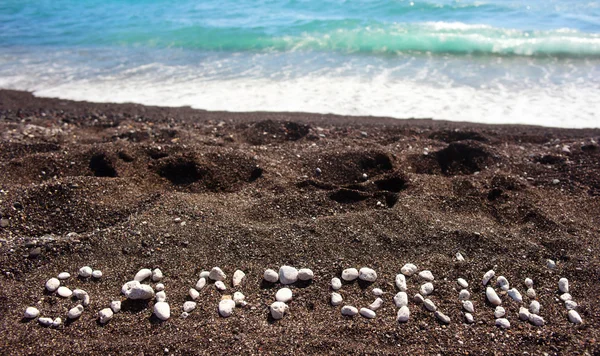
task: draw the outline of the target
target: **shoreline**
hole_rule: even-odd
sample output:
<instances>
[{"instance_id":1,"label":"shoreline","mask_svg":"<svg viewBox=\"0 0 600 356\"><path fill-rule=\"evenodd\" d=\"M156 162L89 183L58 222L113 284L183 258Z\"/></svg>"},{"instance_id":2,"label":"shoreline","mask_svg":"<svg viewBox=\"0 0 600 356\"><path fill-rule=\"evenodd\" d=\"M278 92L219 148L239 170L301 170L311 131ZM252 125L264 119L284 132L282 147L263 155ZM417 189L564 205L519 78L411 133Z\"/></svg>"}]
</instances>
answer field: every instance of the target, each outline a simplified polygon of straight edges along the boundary
<instances>
[{"instance_id":1,"label":"shoreline","mask_svg":"<svg viewBox=\"0 0 600 356\"><path fill-rule=\"evenodd\" d=\"M0 330L4 336L0 353L173 354L280 353L325 354L422 354L509 353L592 354L600 352L600 316L597 301L600 290L596 274L600 270L598 213L600 209L600 129L570 129L515 125L496 125L431 120L267 112L238 113L124 104L91 103L36 97L26 92L0 90ZM92 300L78 320L49 329L22 318L26 307L36 306L44 316L63 317L78 303L44 291L46 281L64 271L74 276L83 265L103 271L102 279L70 278L65 285L86 290ZM407 278L410 315L408 323L397 323L394 278L407 262L434 274L432 300L451 321L447 326L411 298L425 282L415 276ZM161 268L172 318L161 323L152 316L154 302L131 303L119 291L142 268ZM313 283L291 286L294 296L284 317L276 322L269 317L269 308L280 286L262 282L263 271L285 265L313 269ZM512 328L504 330L495 326L494 307L487 303L481 277L491 268L524 295L520 304L498 290ZM180 318L182 307L202 271L218 266L226 272L228 290L220 293L211 282L200 293L195 310L186 318ZM330 281L347 268L371 267L379 274L374 284L344 283L340 293L345 302L336 308L330 304ZM526 296L525 278L532 278L546 325L538 326L519 320L518 309L534 299ZM569 323L565 306L558 298L558 279L568 277L583 325ZM383 289L383 305L374 319L341 316L340 306L366 307L374 301L373 288ZM248 305L227 318L218 317L219 299L236 291L244 292ZM465 323L457 279L466 278L475 310L475 324ZM98 325L97 312L119 299L125 306L105 326ZM238 268L247 275L242 287L232 288L230 278ZM547 268L548 259L557 262L554 269ZM466 261L455 259L459 251Z\"/></svg>"}]
</instances>

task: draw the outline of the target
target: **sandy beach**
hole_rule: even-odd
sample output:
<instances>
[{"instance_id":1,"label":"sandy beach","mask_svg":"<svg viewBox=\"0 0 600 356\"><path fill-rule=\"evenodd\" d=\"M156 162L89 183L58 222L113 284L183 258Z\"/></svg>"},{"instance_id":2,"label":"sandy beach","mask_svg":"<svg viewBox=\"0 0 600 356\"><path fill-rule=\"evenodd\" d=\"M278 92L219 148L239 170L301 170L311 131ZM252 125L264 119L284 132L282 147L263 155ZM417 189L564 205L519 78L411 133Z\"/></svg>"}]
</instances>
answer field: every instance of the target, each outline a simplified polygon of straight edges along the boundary
<instances>
[{"instance_id":1,"label":"sandy beach","mask_svg":"<svg viewBox=\"0 0 600 356\"><path fill-rule=\"evenodd\" d=\"M600 354L600 146L600 129L564 129L527 126L498 126L470 123L294 113L231 113L125 104L100 104L34 97L28 92L0 90L0 354L115 354L480 354ZM396 321L394 277L407 262L434 274L434 291L429 297L452 321L445 326L413 299L423 281L414 276L408 279L410 320L402 325ZM152 315L153 299L146 303L125 301L120 288L142 268L161 268L172 318L161 323ZM348 267L376 269L379 278L371 285L351 283L341 287L344 304L365 307L374 301L373 287L382 288L384 302L375 319L341 316L340 307L330 305L330 281ZM43 316L66 318L67 311L78 303L44 291L45 281L65 271L73 275L63 285L88 291L91 301L80 318L52 329L22 318L26 307L35 306ZM270 319L268 309L281 285L262 282L263 270L284 265L313 269L314 281L291 287L295 295L283 320ZM486 302L481 277L491 268L523 294L523 304L501 295L511 329L495 327L494 308ZM218 292L211 283L201 291L197 307L187 319L180 318L181 307L202 271L218 266L227 274L227 292ZM519 306L529 306L524 279L533 279L545 326L536 326L518 319ZM217 307L221 296L242 290L249 304L228 318L219 317ZM559 300L558 279L567 278L583 324L570 324L564 303ZM466 278L475 308L473 325L465 323L456 278ZM97 313L114 300L123 300L123 310L104 326L98 323ZM86 265L104 272L99 280L76 278L77 270ZM231 277L237 268L247 273L242 287L232 288ZM557 262L554 269L547 268L547 259ZM457 262L457 251L466 259Z\"/></svg>"}]
</instances>

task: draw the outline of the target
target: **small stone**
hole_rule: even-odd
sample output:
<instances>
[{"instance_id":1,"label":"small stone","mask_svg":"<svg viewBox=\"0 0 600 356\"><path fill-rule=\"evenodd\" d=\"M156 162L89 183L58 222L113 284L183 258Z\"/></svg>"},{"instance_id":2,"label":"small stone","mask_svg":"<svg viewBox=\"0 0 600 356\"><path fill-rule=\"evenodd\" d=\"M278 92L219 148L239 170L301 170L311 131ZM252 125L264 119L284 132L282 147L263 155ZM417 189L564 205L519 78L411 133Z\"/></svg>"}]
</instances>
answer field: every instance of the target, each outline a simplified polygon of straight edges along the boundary
<instances>
[{"instance_id":1,"label":"small stone","mask_svg":"<svg viewBox=\"0 0 600 356\"><path fill-rule=\"evenodd\" d=\"M85 278L87 278L91 276L93 272L92 268L88 266L85 266L80 268L78 273L80 277Z\"/></svg>"},{"instance_id":2,"label":"small stone","mask_svg":"<svg viewBox=\"0 0 600 356\"><path fill-rule=\"evenodd\" d=\"M425 271L422 271L417 275L421 278L427 281L431 281L430 282L434 280L434 277L431 271L427 270L423 270Z\"/></svg>"},{"instance_id":3,"label":"small stone","mask_svg":"<svg viewBox=\"0 0 600 356\"><path fill-rule=\"evenodd\" d=\"M529 288L526 292L526 294L529 298L533 299L536 298L536 293L534 289L533 288Z\"/></svg>"},{"instance_id":4,"label":"small stone","mask_svg":"<svg viewBox=\"0 0 600 356\"><path fill-rule=\"evenodd\" d=\"M122 292L128 299L137 300L145 300L150 299L154 297L154 291L152 287L148 285L143 285L138 282L140 281L130 281L125 284L122 288Z\"/></svg>"},{"instance_id":5,"label":"small stone","mask_svg":"<svg viewBox=\"0 0 600 356\"><path fill-rule=\"evenodd\" d=\"M53 320L52 318L44 317L40 317L38 320L39 323L43 326L47 327L52 325L53 324Z\"/></svg>"},{"instance_id":6,"label":"small stone","mask_svg":"<svg viewBox=\"0 0 600 356\"><path fill-rule=\"evenodd\" d=\"M165 302L166 300L166 293L164 291L160 291L156 293L155 298L157 302Z\"/></svg>"},{"instance_id":7,"label":"small stone","mask_svg":"<svg viewBox=\"0 0 600 356\"><path fill-rule=\"evenodd\" d=\"M485 273L482 279L482 285L485 286L486 286L491 279L492 278L495 276L495 271L491 270L489 270L489 271Z\"/></svg>"},{"instance_id":8,"label":"small stone","mask_svg":"<svg viewBox=\"0 0 600 356\"><path fill-rule=\"evenodd\" d=\"M98 313L99 322L102 324L104 324L111 320L114 314L111 308L105 308L101 310Z\"/></svg>"},{"instance_id":9,"label":"small stone","mask_svg":"<svg viewBox=\"0 0 600 356\"><path fill-rule=\"evenodd\" d=\"M62 286L58 288L57 293L60 297L67 298L71 297L73 293L69 288Z\"/></svg>"},{"instance_id":10,"label":"small stone","mask_svg":"<svg viewBox=\"0 0 600 356\"><path fill-rule=\"evenodd\" d=\"M163 283L158 283L157 285L156 283L155 290L158 291L162 291L166 288L165 287Z\"/></svg>"},{"instance_id":11,"label":"small stone","mask_svg":"<svg viewBox=\"0 0 600 356\"><path fill-rule=\"evenodd\" d=\"M298 279L298 271L296 268L289 266L282 266L279 270L279 280L282 284L287 285L295 283Z\"/></svg>"},{"instance_id":12,"label":"small stone","mask_svg":"<svg viewBox=\"0 0 600 356\"><path fill-rule=\"evenodd\" d=\"M266 269L268 270L265 270L263 277L266 281L271 283L275 283L279 280L279 276L277 272L271 269Z\"/></svg>"},{"instance_id":13,"label":"small stone","mask_svg":"<svg viewBox=\"0 0 600 356\"><path fill-rule=\"evenodd\" d=\"M102 271L98 270L94 270L92 273L92 277L96 279L100 279L103 275Z\"/></svg>"},{"instance_id":14,"label":"small stone","mask_svg":"<svg viewBox=\"0 0 600 356\"><path fill-rule=\"evenodd\" d=\"M539 314L541 306L539 302L535 300L531 302L529 308L530 313L537 314Z\"/></svg>"},{"instance_id":15,"label":"small stone","mask_svg":"<svg viewBox=\"0 0 600 356\"><path fill-rule=\"evenodd\" d=\"M197 305L197 303L192 301L185 301L183 305L183 311L189 313L195 309Z\"/></svg>"},{"instance_id":16,"label":"small stone","mask_svg":"<svg viewBox=\"0 0 600 356\"><path fill-rule=\"evenodd\" d=\"M437 307L433 301L427 298L428 299L424 299L423 303L425 307L428 311L435 312L437 309Z\"/></svg>"},{"instance_id":17,"label":"small stone","mask_svg":"<svg viewBox=\"0 0 600 356\"><path fill-rule=\"evenodd\" d=\"M375 311L372 310L367 308L361 308L360 311L361 316L366 317L364 318L372 319L376 317L376 315Z\"/></svg>"},{"instance_id":18,"label":"small stone","mask_svg":"<svg viewBox=\"0 0 600 356\"><path fill-rule=\"evenodd\" d=\"M223 281L216 281L215 284L215 288L220 291L225 291L227 289Z\"/></svg>"},{"instance_id":19,"label":"small stone","mask_svg":"<svg viewBox=\"0 0 600 356\"><path fill-rule=\"evenodd\" d=\"M359 270L359 279L368 282L375 282L377 278L377 274L373 269L365 267L364 267Z\"/></svg>"},{"instance_id":20,"label":"small stone","mask_svg":"<svg viewBox=\"0 0 600 356\"><path fill-rule=\"evenodd\" d=\"M215 281L222 281L226 279L226 274L218 267L213 267L210 272L209 274L209 278Z\"/></svg>"},{"instance_id":21,"label":"small stone","mask_svg":"<svg viewBox=\"0 0 600 356\"><path fill-rule=\"evenodd\" d=\"M332 289L337 291L337 290L341 289L342 285L341 280L339 278L335 277L331 279L331 287Z\"/></svg>"},{"instance_id":22,"label":"small stone","mask_svg":"<svg viewBox=\"0 0 600 356\"><path fill-rule=\"evenodd\" d=\"M461 278L458 278L457 283L458 281L458 283L462 288L466 288L468 287L468 283L465 279Z\"/></svg>"},{"instance_id":23,"label":"small stone","mask_svg":"<svg viewBox=\"0 0 600 356\"><path fill-rule=\"evenodd\" d=\"M416 273L417 271L418 270L416 265L409 263L407 264L405 264L401 269L401 273L405 275L405 276L409 276L409 277Z\"/></svg>"},{"instance_id":24,"label":"small stone","mask_svg":"<svg viewBox=\"0 0 600 356\"><path fill-rule=\"evenodd\" d=\"M383 304L383 299L379 298L377 298L374 302L369 305L368 308L369 309L373 311L375 311L379 309Z\"/></svg>"},{"instance_id":25,"label":"small stone","mask_svg":"<svg viewBox=\"0 0 600 356\"><path fill-rule=\"evenodd\" d=\"M358 315L358 309L352 306L346 305L341 308L341 314L345 316L355 316L357 313Z\"/></svg>"},{"instance_id":26,"label":"small stone","mask_svg":"<svg viewBox=\"0 0 600 356\"><path fill-rule=\"evenodd\" d=\"M180 317L183 319L185 319L189 317L189 313L184 311L184 312L181 313Z\"/></svg>"},{"instance_id":27,"label":"small stone","mask_svg":"<svg viewBox=\"0 0 600 356\"><path fill-rule=\"evenodd\" d=\"M463 307L467 312L472 313L474 312L474 306L472 302L467 300L468 301L463 301L462 304Z\"/></svg>"},{"instance_id":28,"label":"small stone","mask_svg":"<svg viewBox=\"0 0 600 356\"><path fill-rule=\"evenodd\" d=\"M241 286L243 280L246 275L243 271L240 270L236 270L233 275L232 279L232 283L233 287L237 287Z\"/></svg>"},{"instance_id":29,"label":"small stone","mask_svg":"<svg viewBox=\"0 0 600 356\"><path fill-rule=\"evenodd\" d=\"M242 293L238 291L234 293L233 298L233 299L236 304L236 306L242 306L242 307L246 305L245 299L245 295Z\"/></svg>"},{"instance_id":30,"label":"small stone","mask_svg":"<svg viewBox=\"0 0 600 356\"><path fill-rule=\"evenodd\" d=\"M578 312L574 310L569 310L568 313L568 317L569 321L575 324L580 324L582 323L582 319Z\"/></svg>"},{"instance_id":31,"label":"small stone","mask_svg":"<svg viewBox=\"0 0 600 356\"><path fill-rule=\"evenodd\" d=\"M55 328L59 327L62 323L62 319L59 317L58 317L54 319L51 325L54 329Z\"/></svg>"},{"instance_id":32,"label":"small stone","mask_svg":"<svg viewBox=\"0 0 600 356\"><path fill-rule=\"evenodd\" d=\"M393 298L395 306L398 308L409 305L408 304L408 297L406 292L398 292Z\"/></svg>"},{"instance_id":33,"label":"small stone","mask_svg":"<svg viewBox=\"0 0 600 356\"><path fill-rule=\"evenodd\" d=\"M574 301L572 300L569 300L565 301L565 306L567 310L572 310L576 308L577 308L578 304Z\"/></svg>"},{"instance_id":34,"label":"small stone","mask_svg":"<svg viewBox=\"0 0 600 356\"><path fill-rule=\"evenodd\" d=\"M470 292L468 290L464 289L462 289L459 293L459 298L457 299L461 300L461 301L470 299Z\"/></svg>"},{"instance_id":35,"label":"small stone","mask_svg":"<svg viewBox=\"0 0 600 356\"><path fill-rule=\"evenodd\" d=\"M487 287L486 292L486 296L489 302L493 305L497 306L501 304L502 302L501 300L495 291L492 287Z\"/></svg>"},{"instance_id":36,"label":"small stone","mask_svg":"<svg viewBox=\"0 0 600 356\"><path fill-rule=\"evenodd\" d=\"M524 307L520 307L519 312L519 318L524 321L529 320L530 313L528 309Z\"/></svg>"},{"instance_id":37,"label":"small stone","mask_svg":"<svg viewBox=\"0 0 600 356\"><path fill-rule=\"evenodd\" d=\"M71 275L67 272L62 272L58 275L58 279L61 280L65 280L69 278L70 278Z\"/></svg>"},{"instance_id":38,"label":"small stone","mask_svg":"<svg viewBox=\"0 0 600 356\"><path fill-rule=\"evenodd\" d=\"M500 318L504 317L506 313L505 309L501 306L497 306L494 312L494 317L496 318Z\"/></svg>"},{"instance_id":39,"label":"small stone","mask_svg":"<svg viewBox=\"0 0 600 356\"><path fill-rule=\"evenodd\" d=\"M406 322L409 320L410 316L410 311L407 305L401 307L400 308L397 313L397 322L402 323Z\"/></svg>"},{"instance_id":40,"label":"small stone","mask_svg":"<svg viewBox=\"0 0 600 356\"><path fill-rule=\"evenodd\" d=\"M84 290L80 289L76 289L72 291L72 296L80 300L83 300L88 293Z\"/></svg>"},{"instance_id":41,"label":"small stone","mask_svg":"<svg viewBox=\"0 0 600 356\"><path fill-rule=\"evenodd\" d=\"M500 289L504 291L508 291L510 289L508 280L503 276L499 276L497 279L497 284Z\"/></svg>"},{"instance_id":42,"label":"small stone","mask_svg":"<svg viewBox=\"0 0 600 356\"><path fill-rule=\"evenodd\" d=\"M203 278L207 279L209 278L210 272L208 271L202 271L199 276L199 278Z\"/></svg>"},{"instance_id":43,"label":"small stone","mask_svg":"<svg viewBox=\"0 0 600 356\"><path fill-rule=\"evenodd\" d=\"M314 274L312 270L307 268L303 268L303 269L298 270L298 279L302 281L308 281L313 279L314 278Z\"/></svg>"},{"instance_id":44,"label":"small stone","mask_svg":"<svg viewBox=\"0 0 600 356\"><path fill-rule=\"evenodd\" d=\"M204 288L206 284L207 283L206 278L202 277L197 282L195 286L195 289L199 291L200 290Z\"/></svg>"},{"instance_id":45,"label":"small stone","mask_svg":"<svg viewBox=\"0 0 600 356\"><path fill-rule=\"evenodd\" d=\"M526 278L524 282L527 288L532 288L533 286L533 280L529 278Z\"/></svg>"},{"instance_id":46,"label":"small stone","mask_svg":"<svg viewBox=\"0 0 600 356\"><path fill-rule=\"evenodd\" d=\"M24 317L28 319L32 319L38 317L40 313L38 309L34 307L27 307L24 313Z\"/></svg>"},{"instance_id":47,"label":"small stone","mask_svg":"<svg viewBox=\"0 0 600 356\"><path fill-rule=\"evenodd\" d=\"M448 316L444 314L440 311L439 310L435 312L435 317L444 324L448 324L452 321L451 320Z\"/></svg>"},{"instance_id":48,"label":"small stone","mask_svg":"<svg viewBox=\"0 0 600 356\"><path fill-rule=\"evenodd\" d=\"M553 183L555 185L560 183L560 180L558 179L553 179L552 181L552 185Z\"/></svg>"},{"instance_id":49,"label":"small stone","mask_svg":"<svg viewBox=\"0 0 600 356\"><path fill-rule=\"evenodd\" d=\"M404 292L408 291L407 290L407 287L406 278L404 274L397 274L395 278L395 284L399 291Z\"/></svg>"},{"instance_id":50,"label":"small stone","mask_svg":"<svg viewBox=\"0 0 600 356\"><path fill-rule=\"evenodd\" d=\"M343 302L343 298L342 297L339 293L333 292L331 294L331 303L333 306L337 306L341 304Z\"/></svg>"},{"instance_id":51,"label":"small stone","mask_svg":"<svg viewBox=\"0 0 600 356\"><path fill-rule=\"evenodd\" d=\"M142 282L143 281L151 277L152 275L152 271L149 269L146 268L139 270L134 277L134 281Z\"/></svg>"},{"instance_id":52,"label":"small stone","mask_svg":"<svg viewBox=\"0 0 600 356\"><path fill-rule=\"evenodd\" d=\"M472 314L470 313L466 313L464 314L465 318L465 321L469 324L475 323L474 322L474 318Z\"/></svg>"},{"instance_id":53,"label":"small stone","mask_svg":"<svg viewBox=\"0 0 600 356\"><path fill-rule=\"evenodd\" d=\"M545 320L540 316L536 314L530 314L529 317L529 322L536 326L542 326L545 324Z\"/></svg>"},{"instance_id":54,"label":"small stone","mask_svg":"<svg viewBox=\"0 0 600 356\"><path fill-rule=\"evenodd\" d=\"M154 315L159 319L163 321L169 320L170 316L170 307L168 303L164 302L158 302L154 304Z\"/></svg>"},{"instance_id":55,"label":"small stone","mask_svg":"<svg viewBox=\"0 0 600 356\"><path fill-rule=\"evenodd\" d=\"M120 312L121 308L121 301L117 301L119 300L115 301L111 301L110 306L111 310L115 313L116 313Z\"/></svg>"},{"instance_id":56,"label":"small stone","mask_svg":"<svg viewBox=\"0 0 600 356\"><path fill-rule=\"evenodd\" d=\"M7 219L0 219L0 227L4 228L8 227L9 223L9 220Z\"/></svg>"},{"instance_id":57,"label":"small stone","mask_svg":"<svg viewBox=\"0 0 600 356\"><path fill-rule=\"evenodd\" d=\"M424 296L426 296L432 293L434 289L434 288L433 284L428 282L428 283L423 284L420 288L420 294Z\"/></svg>"},{"instance_id":58,"label":"small stone","mask_svg":"<svg viewBox=\"0 0 600 356\"><path fill-rule=\"evenodd\" d=\"M190 288L189 291L189 296L193 299L191 300L196 300L199 296L199 292L195 289L194 288Z\"/></svg>"},{"instance_id":59,"label":"small stone","mask_svg":"<svg viewBox=\"0 0 600 356\"><path fill-rule=\"evenodd\" d=\"M457 252L455 255L456 258L458 262L463 262L465 260L463 256L460 252Z\"/></svg>"},{"instance_id":60,"label":"small stone","mask_svg":"<svg viewBox=\"0 0 600 356\"><path fill-rule=\"evenodd\" d=\"M569 283L567 279L565 278L561 278L558 283L559 288L560 292L564 293L568 293L569 291Z\"/></svg>"},{"instance_id":61,"label":"small stone","mask_svg":"<svg viewBox=\"0 0 600 356\"><path fill-rule=\"evenodd\" d=\"M162 280L163 278L163 274L161 270L157 268L152 271L152 273L151 278L153 282L158 282Z\"/></svg>"},{"instance_id":62,"label":"small stone","mask_svg":"<svg viewBox=\"0 0 600 356\"><path fill-rule=\"evenodd\" d=\"M560 297L560 299L564 302L571 300L572 300L572 298L571 294L567 293L563 293ZM59 289L60 291L60 288Z\"/></svg>"},{"instance_id":63,"label":"small stone","mask_svg":"<svg viewBox=\"0 0 600 356\"><path fill-rule=\"evenodd\" d=\"M84 310L84 307L80 304L69 310L67 315L68 319L76 319L80 317Z\"/></svg>"},{"instance_id":64,"label":"small stone","mask_svg":"<svg viewBox=\"0 0 600 356\"><path fill-rule=\"evenodd\" d=\"M507 329L510 328L510 322L505 318L498 318L500 319L496 319L495 325L501 328Z\"/></svg>"},{"instance_id":65,"label":"small stone","mask_svg":"<svg viewBox=\"0 0 600 356\"><path fill-rule=\"evenodd\" d=\"M520 293L516 288L513 288L508 291L508 295L515 301L520 303L521 302L523 301L522 297Z\"/></svg>"},{"instance_id":66,"label":"small stone","mask_svg":"<svg viewBox=\"0 0 600 356\"><path fill-rule=\"evenodd\" d=\"M419 295L418 293L414 295L413 300L415 303L419 304L424 302L424 298L420 293Z\"/></svg>"},{"instance_id":67,"label":"small stone","mask_svg":"<svg viewBox=\"0 0 600 356\"><path fill-rule=\"evenodd\" d=\"M277 301L273 303L272 303L270 307L270 312L273 319L278 320L282 319L289 307L284 303L282 302Z\"/></svg>"},{"instance_id":68,"label":"small stone","mask_svg":"<svg viewBox=\"0 0 600 356\"><path fill-rule=\"evenodd\" d=\"M384 294L384 292L379 288L374 288L372 291L375 296L380 296Z\"/></svg>"},{"instance_id":69,"label":"small stone","mask_svg":"<svg viewBox=\"0 0 600 356\"><path fill-rule=\"evenodd\" d=\"M284 302L284 303L288 302L292 299L293 295L291 289L287 288L283 288L279 290L278 290L276 294L275 299L280 302Z\"/></svg>"},{"instance_id":70,"label":"small stone","mask_svg":"<svg viewBox=\"0 0 600 356\"><path fill-rule=\"evenodd\" d=\"M550 259L549 259L545 262L547 262L547 267L550 269L555 269L556 267L556 262Z\"/></svg>"},{"instance_id":71,"label":"small stone","mask_svg":"<svg viewBox=\"0 0 600 356\"><path fill-rule=\"evenodd\" d=\"M358 278L359 274L358 270L355 268L349 268L342 271L342 275L341 276L343 280L348 281L352 281Z\"/></svg>"},{"instance_id":72,"label":"small stone","mask_svg":"<svg viewBox=\"0 0 600 356\"><path fill-rule=\"evenodd\" d=\"M59 287L60 285L60 281L56 278L51 278L45 283L45 287L49 292L53 292L56 291Z\"/></svg>"}]
</instances>

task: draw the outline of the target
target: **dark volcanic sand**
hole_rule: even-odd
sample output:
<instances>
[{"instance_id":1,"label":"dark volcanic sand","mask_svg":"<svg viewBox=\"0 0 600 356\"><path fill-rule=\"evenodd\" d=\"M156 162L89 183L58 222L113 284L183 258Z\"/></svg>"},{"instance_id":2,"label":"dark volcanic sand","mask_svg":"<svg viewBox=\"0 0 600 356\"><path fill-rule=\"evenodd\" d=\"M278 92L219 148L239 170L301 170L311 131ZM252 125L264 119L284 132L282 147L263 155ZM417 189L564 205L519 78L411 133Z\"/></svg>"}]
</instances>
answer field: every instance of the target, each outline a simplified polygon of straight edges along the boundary
<instances>
[{"instance_id":1,"label":"dark volcanic sand","mask_svg":"<svg viewBox=\"0 0 600 356\"><path fill-rule=\"evenodd\" d=\"M600 148L600 130L571 130L521 126L494 126L461 123L290 113L234 113L41 99L22 92L0 91L0 215L9 226L0 228L0 354L162 354L233 354L237 353L336 354L486 354L501 353L600 354L600 258ZM532 277L547 325L539 328L518 320L518 304L502 296L512 328L504 331L494 326L493 308L485 304L481 276L492 267L525 295L524 278ZM95 314L119 296L120 289L141 267L161 267L173 318L160 324L151 318L153 302L128 305L105 326L98 326ZM411 320L399 326L392 301L394 277L407 261L433 272L435 289L431 298L453 321L443 327L433 315L411 302ZM101 281L70 279L66 286L86 289L93 300L80 319L57 329L41 327L37 321L21 321L26 306L37 306L43 316L62 317L77 303L44 293L44 281L65 270L74 275L85 264L104 271ZM220 295L212 285L202 290L197 309L186 320L179 318L181 307L201 271L219 265L230 277L238 267L248 273L242 290L250 304L226 320L216 315ZM341 317L338 307L329 306L329 281L345 268L369 266L377 270L380 279L367 290L355 283L341 288L346 303L362 308L373 302L372 286L385 290L385 303L375 320ZM285 318L273 323L267 311L278 287L261 285L263 270L286 264L314 269L314 284L294 289L295 297ZM557 281L567 276L584 325L569 324L565 307L558 299ZM474 326L463 323L456 278L467 278L476 310ZM415 276L408 281L410 297L417 293L420 283ZM559 266L553 271L546 268L546 259L556 260ZM458 250L467 258L463 264L454 259Z\"/></svg>"}]
</instances>

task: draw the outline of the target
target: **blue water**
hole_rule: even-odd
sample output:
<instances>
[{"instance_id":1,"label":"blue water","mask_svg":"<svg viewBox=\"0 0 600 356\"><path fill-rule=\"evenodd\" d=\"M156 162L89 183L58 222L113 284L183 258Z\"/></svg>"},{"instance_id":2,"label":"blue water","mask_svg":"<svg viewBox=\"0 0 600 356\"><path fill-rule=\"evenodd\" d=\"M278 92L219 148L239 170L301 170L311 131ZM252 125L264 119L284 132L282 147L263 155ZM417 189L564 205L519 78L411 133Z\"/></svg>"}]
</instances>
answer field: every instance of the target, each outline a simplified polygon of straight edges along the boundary
<instances>
[{"instance_id":1,"label":"blue water","mask_svg":"<svg viewBox=\"0 0 600 356\"><path fill-rule=\"evenodd\" d=\"M160 1L138 0L120 1L62 0L48 1L4 0L0 4L0 87L34 91L36 95L105 102L137 102L145 104L179 106L183 105L212 110L245 111L269 110L444 119L493 123L518 123L568 127L600 127L600 1L565 0L525 1L497 0L426 1L380 0L328 1L324 0L266 1Z\"/></svg>"}]
</instances>

